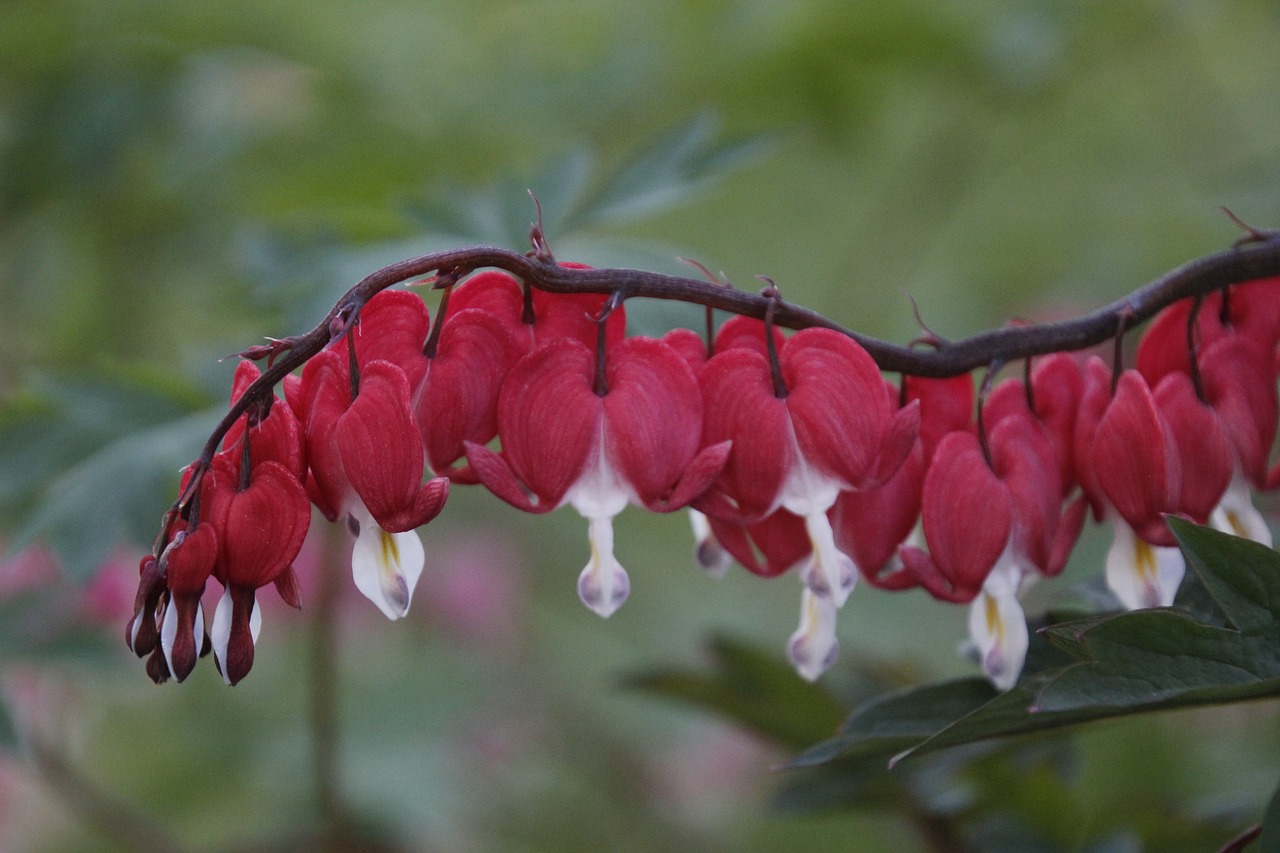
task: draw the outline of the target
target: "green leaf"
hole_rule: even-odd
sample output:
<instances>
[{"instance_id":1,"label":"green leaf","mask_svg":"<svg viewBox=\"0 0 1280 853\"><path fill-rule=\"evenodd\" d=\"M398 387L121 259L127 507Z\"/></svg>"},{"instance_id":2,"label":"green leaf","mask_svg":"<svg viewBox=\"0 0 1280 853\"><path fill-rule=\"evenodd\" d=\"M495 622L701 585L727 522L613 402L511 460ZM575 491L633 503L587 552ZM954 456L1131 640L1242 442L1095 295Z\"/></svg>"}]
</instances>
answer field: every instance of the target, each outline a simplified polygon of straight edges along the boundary
<instances>
[{"instance_id":1,"label":"green leaf","mask_svg":"<svg viewBox=\"0 0 1280 853\"><path fill-rule=\"evenodd\" d=\"M1262 829L1257 850L1262 851L1271 851L1280 850L1280 787L1276 788L1266 808L1262 822Z\"/></svg>"},{"instance_id":2,"label":"green leaf","mask_svg":"<svg viewBox=\"0 0 1280 853\"><path fill-rule=\"evenodd\" d=\"M827 762L839 756L869 759L887 757L920 742L957 719L990 702L997 693L984 679L966 678L906 689L872 701L855 710L842 726L838 735L814 745L788 763L788 767L806 767Z\"/></svg>"},{"instance_id":3,"label":"green leaf","mask_svg":"<svg viewBox=\"0 0 1280 853\"><path fill-rule=\"evenodd\" d=\"M734 143L721 143L719 121L705 112L657 140L618 170L572 217L573 224L645 216L680 202L715 178L761 154L768 143L761 137Z\"/></svg>"},{"instance_id":4,"label":"green leaf","mask_svg":"<svg viewBox=\"0 0 1280 853\"><path fill-rule=\"evenodd\" d=\"M0 419L0 507L9 517L31 507L45 484L119 437L189 413L200 403L191 393L166 381L149 378L126 379L94 376L74 377L36 376L23 394L9 403Z\"/></svg>"},{"instance_id":5,"label":"green leaf","mask_svg":"<svg viewBox=\"0 0 1280 853\"><path fill-rule=\"evenodd\" d=\"M770 739L794 748L807 744L830 733L844 713L842 705L825 687L800 680L789 665L771 654L718 635L710 643L713 671L706 675L684 670L661 670L633 675L625 679L628 686L716 711Z\"/></svg>"},{"instance_id":6,"label":"green leaf","mask_svg":"<svg viewBox=\"0 0 1280 853\"><path fill-rule=\"evenodd\" d=\"M796 766L813 766L841 757L877 760L897 751L895 760L992 738L1044 731L1134 713L1280 696L1280 622L1276 619L1280 593L1280 557L1267 548L1211 530L1173 522L1195 576L1234 627L1225 627L1212 617L1208 624L1189 611L1167 608L1091 616L1045 626L1032 639L1041 648L1013 690L997 695L975 678L915 688L874 701L856 710L836 737L815 744L791 762ZM1057 657L1042 651L1055 648Z\"/></svg>"},{"instance_id":7,"label":"green leaf","mask_svg":"<svg viewBox=\"0 0 1280 853\"><path fill-rule=\"evenodd\" d=\"M1274 626L1280 615L1280 553L1264 545L1171 517L1168 524L1181 544L1189 565L1196 573L1214 600L1236 627L1245 632Z\"/></svg>"},{"instance_id":8,"label":"green leaf","mask_svg":"<svg viewBox=\"0 0 1280 853\"><path fill-rule=\"evenodd\" d=\"M45 489L15 535L10 547L16 551L38 540L47 541L70 576L84 581L94 572L111 550L123 542L146 543L153 536L167 502L164 496L176 494L179 470L194 458L221 413L221 409L191 415L135 432L109 443L59 475Z\"/></svg>"}]
</instances>

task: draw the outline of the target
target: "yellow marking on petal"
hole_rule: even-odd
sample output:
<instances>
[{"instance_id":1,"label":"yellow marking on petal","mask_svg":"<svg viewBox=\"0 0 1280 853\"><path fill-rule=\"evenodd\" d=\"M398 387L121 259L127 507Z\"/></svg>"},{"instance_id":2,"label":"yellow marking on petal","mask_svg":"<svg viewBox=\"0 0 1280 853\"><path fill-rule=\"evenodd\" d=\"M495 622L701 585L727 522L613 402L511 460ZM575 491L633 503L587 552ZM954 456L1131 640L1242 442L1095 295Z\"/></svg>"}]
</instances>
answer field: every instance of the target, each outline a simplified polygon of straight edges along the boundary
<instances>
[{"instance_id":1,"label":"yellow marking on petal","mask_svg":"<svg viewBox=\"0 0 1280 853\"><path fill-rule=\"evenodd\" d=\"M1249 533L1247 528L1240 516L1234 511L1228 510L1226 513L1228 523L1234 534L1240 537L1249 538Z\"/></svg>"},{"instance_id":2,"label":"yellow marking on petal","mask_svg":"<svg viewBox=\"0 0 1280 853\"><path fill-rule=\"evenodd\" d=\"M1155 583L1157 579L1157 572L1158 568L1155 551L1152 545L1140 538L1135 540L1135 570L1144 583Z\"/></svg>"},{"instance_id":3,"label":"yellow marking on petal","mask_svg":"<svg viewBox=\"0 0 1280 853\"><path fill-rule=\"evenodd\" d=\"M997 601L994 597L984 592L985 615L987 623L988 629L996 638L996 645L998 646L1003 636L1003 623L1000 617Z\"/></svg>"},{"instance_id":4,"label":"yellow marking on petal","mask_svg":"<svg viewBox=\"0 0 1280 853\"><path fill-rule=\"evenodd\" d=\"M398 545L393 535L385 530L380 530L381 564L384 571L393 566L399 564L400 558Z\"/></svg>"}]
</instances>

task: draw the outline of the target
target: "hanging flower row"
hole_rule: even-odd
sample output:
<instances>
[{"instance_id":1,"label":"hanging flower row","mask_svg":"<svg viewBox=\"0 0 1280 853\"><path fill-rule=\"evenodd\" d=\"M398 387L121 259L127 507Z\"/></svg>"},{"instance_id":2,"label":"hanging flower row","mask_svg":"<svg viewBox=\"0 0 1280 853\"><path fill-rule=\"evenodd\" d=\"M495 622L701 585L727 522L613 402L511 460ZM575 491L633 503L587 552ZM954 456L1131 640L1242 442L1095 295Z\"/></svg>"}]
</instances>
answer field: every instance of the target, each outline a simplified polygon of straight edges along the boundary
<instances>
[{"instance_id":1,"label":"hanging flower row","mask_svg":"<svg viewBox=\"0 0 1280 853\"><path fill-rule=\"evenodd\" d=\"M1087 516L1114 530L1105 580L1125 608L1168 606L1183 576L1182 559L1164 519L1171 514L1271 544L1251 494L1280 482L1269 461L1277 427L1277 344L1280 340L1280 277L1253 281L1174 301L1158 314L1141 339L1134 368L1052 352L1028 361L1027 375L976 391L970 374L889 382L867 349L843 331L812 326L786 336L775 321L790 310L772 284L762 292L763 317L731 316L712 337L680 328L658 339L625 335L624 291L558 293L532 287L506 272L439 266L441 299L433 325L425 302L413 291L385 290L335 310L319 334L253 349L245 356L276 359L302 370L264 376L248 358L235 371L231 411L204 456L190 467L153 552L142 560L136 606L125 637L154 680L185 679L208 650L229 685L249 673L261 624L258 590L273 585L284 602L300 605L293 565L315 509L352 533L354 585L392 620L406 615L426 557L417 529L440 513L451 485L479 484L522 511L541 514L569 504L588 521L589 557L577 580L582 602L606 618L627 600L631 579L613 552L613 520L627 505L692 515L698 564L719 573L734 561L760 576L797 575L802 583L801 619L787 650L800 675L814 680L837 658L836 615L860 578L888 591L920 587L937 599L968 605L970 633L985 674L1001 690L1017 682L1029 640L1019 595L1031 582L1061 573ZM206 626L204 599L211 578L223 589Z\"/></svg>"}]
</instances>

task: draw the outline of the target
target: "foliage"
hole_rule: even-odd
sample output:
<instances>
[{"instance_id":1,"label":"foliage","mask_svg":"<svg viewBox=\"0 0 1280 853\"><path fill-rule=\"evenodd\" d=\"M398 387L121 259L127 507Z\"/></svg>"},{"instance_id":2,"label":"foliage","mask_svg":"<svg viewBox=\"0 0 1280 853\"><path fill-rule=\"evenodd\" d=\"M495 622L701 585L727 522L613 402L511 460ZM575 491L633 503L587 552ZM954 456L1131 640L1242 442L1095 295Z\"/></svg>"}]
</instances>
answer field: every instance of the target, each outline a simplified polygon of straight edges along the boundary
<instances>
[{"instance_id":1,"label":"foliage","mask_svg":"<svg viewBox=\"0 0 1280 853\"><path fill-rule=\"evenodd\" d=\"M223 399L230 369L216 360L261 338L307 329L354 279L394 258L470 240L521 247L537 193L556 252L597 264L686 271L675 256L693 256L745 286L757 272L775 276L788 298L897 341L916 335L904 288L940 334L957 337L1005 318L1088 308L1234 236L1211 212L1220 203L1261 224L1276 222L1276 17L1270 5L965 3L744 2L615 4L529 2L169 4L16 0L0 25L0 290L10 321L0 342L0 504L7 557L26 543L56 554L57 580L13 593L5 561L0 633L6 717L0 845L22 850L136 848L65 789L43 790L33 735L58 747L114 814L165 827L181 848L224 849L266 838L304 849L326 825L310 744L317 590L306 589L306 611L264 638L280 662L233 692L211 679L157 694L124 656L118 619L94 622L83 603L122 548L128 576ZM963 840L977 850L1209 850L1261 816L1276 775L1273 702L1149 716L1135 711L1272 693L1259 590L1210 585L1237 575L1234 546L1204 538L1190 544L1206 561L1181 610L1124 617L1057 611L1040 637L1036 691L999 700L939 650L960 631L955 615L913 597L866 596L841 639L863 662L809 689L759 646L793 622L792 593L737 575L715 585L694 574L673 521L628 520L638 599L603 627L577 611L567 570L582 559L548 518L535 529L482 499L462 496L431 530L441 569L414 608L429 616L392 629L340 610L336 684L341 797L361 831L407 848L599 849L623 838L634 849L920 849ZM484 624L444 569L452 552L487 548L522 604ZM617 672L643 670L645 688L707 707L771 745L743 747L705 717L615 692ZM662 305L627 310L640 332L701 320ZM791 759L769 812L754 781L785 756ZM1172 659L1150 634L1168 628L1209 663ZM31 671L71 692L32 702L19 685ZM710 630L712 670L672 668ZM1153 700L1133 668L1155 661L1170 690ZM1038 733L1040 725L1125 712L1128 720ZM1100 668L1111 674L1105 708L1080 690ZM1277 847L1277 795L1268 808L1260 846ZM1086 554L1072 572L1095 574L1099 559ZM1012 729L1026 737L970 743Z\"/></svg>"},{"instance_id":2,"label":"foliage","mask_svg":"<svg viewBox=\"0 0 1280 853\"><path fill-rule=\"evenodd\" d=\"M993 761L1040 764L1064 743L1040 740L987 744L994 739L1042 733L1128 715L1280 696L1280 555L1265 546L1171 518L1170 522L1195 574L1186 581L1178 606L1148 610L1049 616L1040 627L1021 680L1012 690L999 694L983 679L971 677L910 687L857 701L835 735L803 749L785 765L792 771L807 771L784 786L778 798L786 808L827 808L841 803L895 809L923 808L930 819L948 819L955 812L915 800L914 792L923 784L955 794L958 785L950 777ZM773 662L758 658L748 670L740 652L707 674L660 672L636 680L637 686L723 713L789 747L796 741L793 729L760 727L761 710L741 701L741 684L768 671ZM772 704L786 709L794 721L829 714L830 695L793 695ZM1053 845L1043 849L1112 849L1092 838L1087 847ZM1276 833L1274 807L1268 807L1263 833ZM971 813L964 818L974 838L982 834ZM768 702L769 691L751 690L752 697ZM929 757L949 749L942 761ZM716 649L734 648L721 640Z\"/></svg>"}]
</instances>

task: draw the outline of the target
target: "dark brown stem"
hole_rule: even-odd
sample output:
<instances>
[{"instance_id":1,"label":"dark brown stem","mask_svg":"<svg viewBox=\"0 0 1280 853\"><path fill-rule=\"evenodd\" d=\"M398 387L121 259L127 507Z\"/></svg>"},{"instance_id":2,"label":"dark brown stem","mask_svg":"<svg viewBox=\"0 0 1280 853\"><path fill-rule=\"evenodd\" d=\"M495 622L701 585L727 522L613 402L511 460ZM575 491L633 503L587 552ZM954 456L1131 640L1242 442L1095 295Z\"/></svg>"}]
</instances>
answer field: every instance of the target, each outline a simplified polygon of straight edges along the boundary
<instances>
[{"instance_id":1,"label":"dark brown stem","mask_svg":"<svg viewBox=\"0 0 1280 853\"><path fill-rule=\"evenodd\" d=\"M429 359L434 359L437 355L439 340L447 315L449 298L452 290L452 283L442 288L442 293L438 307L435 322L430 331L423 350L425 356Z\"/></svg>"},{"instance_id":2,"label":"dark brown stem","mask_svg":"<svg viewBox=\"0 0 1280 853\"><path fill-rule=\"evenodd\" d=\"M789 390L782 375L777 344L774 338L774 328L775 320L778 309L782 304L781 296L776 286L771 281L762 293L769 301L764 318L764 327L766 350L770 368L774 393L776 398L784 399L788 396Z\"/></svg>"},{"instance_id":3,"label":"dark brown stem","mask_svg":"<svg viewBox=\"0 0 1280 853\"><path fill-rule=\"evenodd\" d=\"M1280 235L1262 231L1267 237L1190 261L1120 299L1078 318L1034 325L1000 327L958 341L939 341L934 349L918 349L889 343L846 328L817 312L789 303L776 304L772 318L777 325L793 329L821 327L837 330L858 342L885 371L940 378L964 374L990 363L1061 351L1075 351L1106 341L1115 334L1121 313L1127 316L1126 328L1146 320L1174 302L1233 284L1280 275ZM773 300L763 296L692 279L628 269L573 269L505 249L490 247L472 247L433 253L400 261L375 271L348 291L314 330L290 340L291 344L232 405L214 430L193 466L193 473L173 508L179 511L188 504L226 431L250 404L315 355L345 329L344 319L354 316L373 295L394 284L445 270L472 271L493 267L513 274L527 285L555 293L618 293L626 298L639 297L683 301L763 320ZM179 512L169 512L159 542Z\"/></svg>"},{"instance_id":4,"label":"dark brown stem","mask_svg":"<svg viewBox=\"0 0 1280 853\"><path fill-rule=\"evenodd\" d=\"M1196 295L1191 310L1188 315L1186 334L1189 357L1189 373L1197 398L1202 402L1206 402L1206 398L1199 363L1197 334L1199 315L1203 305L1203 295Z\"/></svg>"},{"instance_id":5,"label":"dark brown stem","mask_svg":"<svg viewBox=\"0 0 1280 853\"><path fill-rule=\"evenodd\" d=\"M986 463L988 467L994 469L985 423L984 412L986 399L994 382L995 377L1004 366L1002 361L997 360L988 365L979 390L976 411L976 425L978 441Z\"/></svg>"}]
</instances>

